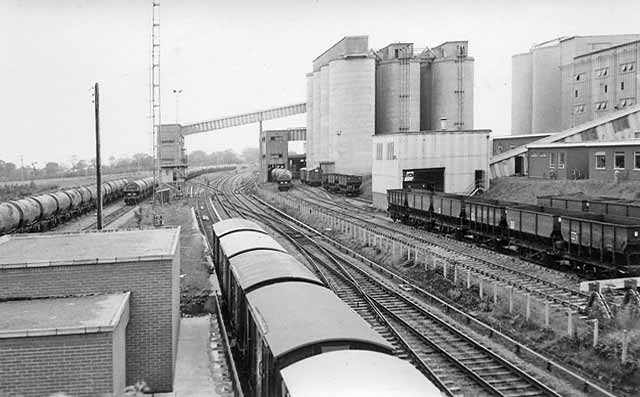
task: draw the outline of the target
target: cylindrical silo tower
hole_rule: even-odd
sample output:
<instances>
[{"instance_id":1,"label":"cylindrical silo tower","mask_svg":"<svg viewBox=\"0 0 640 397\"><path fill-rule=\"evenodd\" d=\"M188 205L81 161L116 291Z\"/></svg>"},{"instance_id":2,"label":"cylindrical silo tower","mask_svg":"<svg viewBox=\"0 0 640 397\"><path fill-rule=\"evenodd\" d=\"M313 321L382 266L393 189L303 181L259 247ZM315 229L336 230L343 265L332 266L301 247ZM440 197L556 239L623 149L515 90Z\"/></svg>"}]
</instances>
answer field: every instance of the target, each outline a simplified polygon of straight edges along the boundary
<instances>
[{"instance_id":1,"label":"cylindrical silo tower","mask_svg":"<svg viewBox=\"0 0 640 397\"><path fill-rule=\"evenodd\" d=\"M328 131L332 136L332 158L335 163L336 172L362 175L371 173L371 160L372 137L375 127L375 59L365 54L356 56L346 56L342 59L333 60L329 64L330 107L329 111L331 115Z\"/></svg>"},{"instance_id":2,"label":"cylindrical silo tower","mask_svg":"<svg viewBox=\"0 0 640 397\"><path fill-rule=\"evenodd\" d=\"M376 73L376 134L412 131L418 131L420 127L420 65L418 60L414 58L393 58L391 59L384 59L378 62Z\"/></svg>"},{"instance_id":3,"label":"cylindrical silo tower","mask_svg":"<svg viewBox=\"0 0 640 397\"><path fill-rule=\"evenodd\" d=\"M511 131L512 135L530 134L532 122L532 64L531 53L525 53L516 55L512 57L512 108Z\"/></svg>"},{"instance_id":4,"label":"cylindrical silo tower","mask_svg":"<svg viewBox=\"0 0 640 397\"><path fill-rule=\"evenodd\" d=\"M561 94L561 75L559 67L560 63L560 48L557 44L552 46L543 46L534 48L532 58L532 124L531 133L536 133L555 132L559 131L561 123L561 102L560 98Z\"/></svg>"},{"instance_id":5,"label":"cylindrical silo tower","mask_svg":"<svg viewBox=\"0 0 640 397\"><path fill-rule=\"evenodd\" d=\"M307 166L313 168L319 167L319 144L318 140L320 136L321 128L321 109L322 105L321 98L321 91L320 72L318 71L313 73L313 100L314 104L313 111L313 134L307 137L307 139L313 141L312 148L312 154L313 154L311 162L307 161Z\"/></svg>"},{"instance_id":6,"label":"cylindrical silo tower","mask_svg":"<svg viewBox=\"0 0 640 397\"><path fill-rule=\"evenodd\" d=\"M319 161L325 162L334 160L330 158L329 144L330 110L330 86L329 88L330 81L329 66L325 65L320 68L320 128L317 138L318 145L316 151Z\"/></svg>"},{"instance_id":7,"label":"cylindrical silo tower","mask_svg":"<svg viewBox=\"0 0 640 397\"><path fill-rule=\"evenodd\" d=\"M306 76L307 83L306 90L306 128L307 138L305 142L305 151L307 160L307 164L310 164L310 160L313 160L313 140L308 139L313 133L314 100L313 102L314 95L313 88L313 73L308 73Z\"/></svg>"},{"instance_id":8,"label":"cylindrical silo tower","mask_svg":"<svg viewBox=\"0 0 640 397\"><path fill-rule=\"evenodd\" d=\"M458 50L447 55L447 56L434 59L431 66L432 84L432 97L430 124L432 130L440 127L440 118L447 118L449 130L468 130L473 129L473 58L466 56L466 52L457 52L463 50Z\"/></svg>"}]
</instances>

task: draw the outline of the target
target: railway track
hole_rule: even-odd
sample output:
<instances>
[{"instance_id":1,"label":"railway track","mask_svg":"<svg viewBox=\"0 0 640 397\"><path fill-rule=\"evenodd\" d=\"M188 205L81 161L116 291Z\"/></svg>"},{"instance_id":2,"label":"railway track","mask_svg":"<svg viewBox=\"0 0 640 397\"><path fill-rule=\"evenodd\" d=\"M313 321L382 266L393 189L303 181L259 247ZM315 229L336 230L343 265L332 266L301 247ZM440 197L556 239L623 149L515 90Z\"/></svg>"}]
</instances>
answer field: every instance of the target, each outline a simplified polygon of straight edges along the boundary
<instances>
[{"instance_id":1,"label":"railway track","mask_svg":"<svg viewBox=\"0 0 640 397\"><path fill-rule=\"evenodd\" d=\"M434 314L412 299L403 295L341 254L332 253L336 249L317 240L323 240L317 235L291 221L284 221L282 216L264 203L260 204L244 193L240 193L241 200L236 200L235 207L249 217L255 218L285 236L299 249L325 281L338 295L395 346L399 356L410 360L421 370L437 380L447 395L539 396L558 394L523 371L486 348L472 338L456 330L454 326L442 321Z\"/></svg>"},{"instance_id":2,"label":"railway track","mask_svg":"<svg viewBox=\"0 0 640 397\"><path fill-rule=\"evenodd\" d=\"M103 228L107 228L111 224L121 217L138 207L136 206L123 205L123 206L119 208L103 217ZM97 225L97 220L89 225L82 228L82 231L86 231L95 229Z\"/></svg>"},{"instance_id":3,"label":"railway track","mask_svg":"<svg viewBox=\"0 0 640 397\"><path fill-rule=\"evenodd\" d=\"M499 281L536 296L550 303L553 309L566 308L581 312L586 310L591 295L546 279L534 274L532 268L538 266L518 259L506 256L466 243L427 232L414 229L410 231L400 229L373 222L371 213L367 211L348 209L343 204L316 199L300 199L309 205L315 205L328 212L343 219L349 219L361 226L373 231L386 238L422 249L426 249L433 254L481 274L485 277Z\"/></svg>"}]
</instances>

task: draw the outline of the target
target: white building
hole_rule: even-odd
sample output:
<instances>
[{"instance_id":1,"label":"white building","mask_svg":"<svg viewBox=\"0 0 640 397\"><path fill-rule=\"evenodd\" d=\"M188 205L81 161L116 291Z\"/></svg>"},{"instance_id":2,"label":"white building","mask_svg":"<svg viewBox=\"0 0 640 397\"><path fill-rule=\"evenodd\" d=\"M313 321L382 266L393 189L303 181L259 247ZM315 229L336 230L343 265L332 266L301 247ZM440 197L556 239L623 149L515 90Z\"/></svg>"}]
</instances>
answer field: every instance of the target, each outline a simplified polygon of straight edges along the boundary
<instances>
[{"instance_id":1,"label":"white building","mask_svg":"<svg viewBox=\"0 0 640 397\"><path fill-rule=\"evenodd\" d=\"M413 132L373 135L372 162L372 196L374 206L381 209L387 209L386 190L414 186L412 187L432 188L449 193L470 193L480 184L488 188L488 164L490 152L490 130L441 130L437 131Z\"/></svg>"}]
</instances>

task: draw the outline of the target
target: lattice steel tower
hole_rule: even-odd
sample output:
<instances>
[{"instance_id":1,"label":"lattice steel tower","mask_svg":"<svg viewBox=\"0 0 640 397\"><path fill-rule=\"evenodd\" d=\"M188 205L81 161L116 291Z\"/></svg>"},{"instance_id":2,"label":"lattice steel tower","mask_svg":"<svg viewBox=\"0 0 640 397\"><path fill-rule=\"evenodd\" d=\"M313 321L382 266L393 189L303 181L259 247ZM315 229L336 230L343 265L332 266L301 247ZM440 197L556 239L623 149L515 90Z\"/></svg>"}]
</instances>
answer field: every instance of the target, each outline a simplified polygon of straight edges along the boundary
<instances>
[{"instance_id":1,"label":"lattice steel tower","mask_svg":"<svg viewBox=\"0 0 640 397\"><path fill-rule=\"evenodd\" d=\"M153 192L153 202L155 206L156 190L156 185L158 181L159 166L158 155L158 140L161 122L161 103L160 80L160 21L159 8L160 4L158 0L153 0L152 5L152 41L151 64L151 101L153 160L153 181L154 185Z\"/></svg>"}]
</instances>

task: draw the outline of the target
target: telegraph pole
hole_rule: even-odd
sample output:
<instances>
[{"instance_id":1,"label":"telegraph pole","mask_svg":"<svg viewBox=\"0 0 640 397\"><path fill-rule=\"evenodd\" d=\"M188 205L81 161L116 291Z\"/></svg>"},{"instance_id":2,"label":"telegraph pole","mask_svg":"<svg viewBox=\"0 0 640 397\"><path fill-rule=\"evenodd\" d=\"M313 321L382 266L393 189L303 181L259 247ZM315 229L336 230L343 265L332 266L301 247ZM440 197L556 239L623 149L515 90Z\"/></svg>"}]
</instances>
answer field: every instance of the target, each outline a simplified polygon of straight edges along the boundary
<instances>
[{"instance_id":1,"label":"telegraph pole","mask_svg":"<svg viewBox=\"0 0 640 397\"><path fill-rule=\"evenodd\" d=\"M97 230L102 230L103 226L102 209L102 182L101 169L100 146L99 112L99 87L96 81L94 88L94 99L95 121L96 154L96 180L97 200L96 204L97 212L97 217L96 226Z\"/></svg>"}]
</instances>

